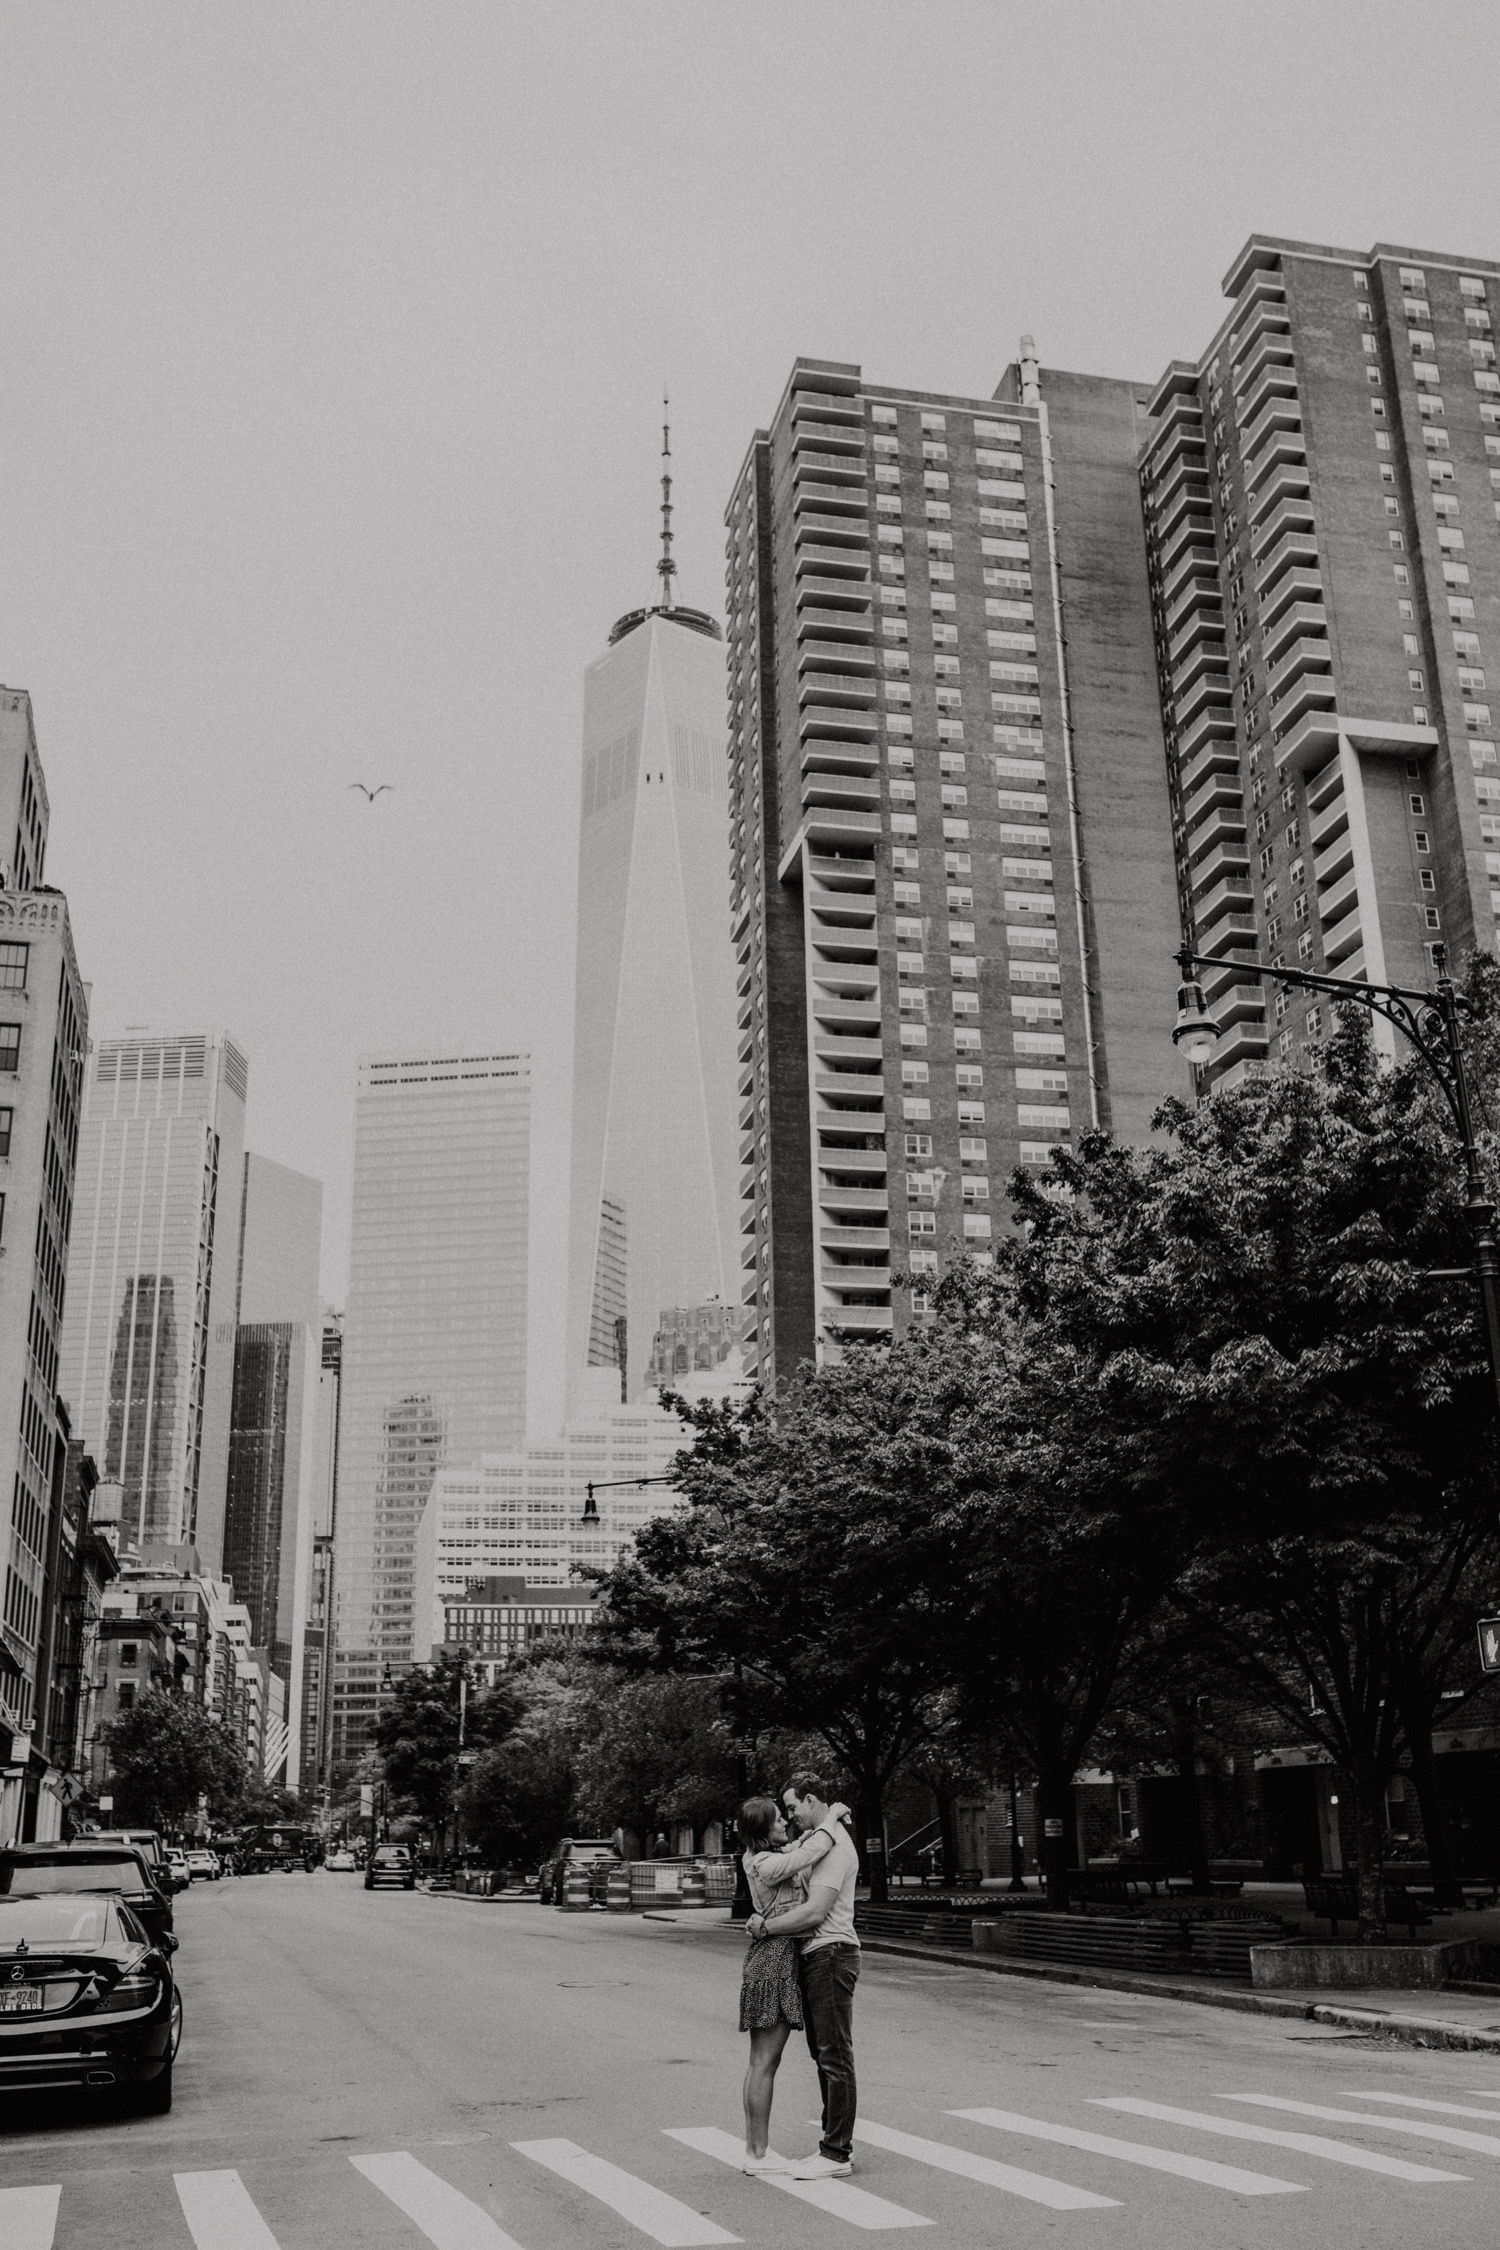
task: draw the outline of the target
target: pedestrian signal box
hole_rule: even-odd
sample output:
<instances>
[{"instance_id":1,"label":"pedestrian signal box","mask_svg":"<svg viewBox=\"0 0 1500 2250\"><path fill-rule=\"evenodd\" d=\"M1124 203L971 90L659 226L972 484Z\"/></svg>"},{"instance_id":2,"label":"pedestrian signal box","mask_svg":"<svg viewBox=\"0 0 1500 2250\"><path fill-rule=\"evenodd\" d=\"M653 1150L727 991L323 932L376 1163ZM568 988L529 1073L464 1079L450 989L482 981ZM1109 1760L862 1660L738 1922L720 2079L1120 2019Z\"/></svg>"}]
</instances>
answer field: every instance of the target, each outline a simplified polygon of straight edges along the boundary
<instances>
[{"instance_id":1,"label":"pedestrian signal box","mask_svg":"<svg viewBox=\"0 0 1500 2250\"><path fill-rule=\"evenodd\" d=\"M1482 1668L1487 1673L1500 1672L1500 1617L1480 1619L1478 1627L1479 1648Z\"/></svg>"}]
</instances>

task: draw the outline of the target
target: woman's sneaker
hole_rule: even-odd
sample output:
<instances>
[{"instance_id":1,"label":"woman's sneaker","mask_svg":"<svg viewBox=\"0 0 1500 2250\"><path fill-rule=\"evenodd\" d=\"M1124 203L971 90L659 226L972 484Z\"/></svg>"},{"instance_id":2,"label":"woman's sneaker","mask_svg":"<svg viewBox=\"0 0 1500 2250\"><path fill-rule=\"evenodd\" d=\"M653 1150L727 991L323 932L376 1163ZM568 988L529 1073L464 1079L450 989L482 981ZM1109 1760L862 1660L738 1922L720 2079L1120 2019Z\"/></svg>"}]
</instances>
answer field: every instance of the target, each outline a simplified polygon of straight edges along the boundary
<instances>
[{"instance_id":1,"label":"woman's sneaker","mask_svg":"<svg viewBox=\"0 0 1500 2250\"><path fill-rule=\"evenodd\" d=\"M770 2174L785 2174L791 2168L786 2160L769 2151L763 2156L757 2157L747 2151L742 2160L741 2170L747 2175Z\"/></svg>"}]
</instances>

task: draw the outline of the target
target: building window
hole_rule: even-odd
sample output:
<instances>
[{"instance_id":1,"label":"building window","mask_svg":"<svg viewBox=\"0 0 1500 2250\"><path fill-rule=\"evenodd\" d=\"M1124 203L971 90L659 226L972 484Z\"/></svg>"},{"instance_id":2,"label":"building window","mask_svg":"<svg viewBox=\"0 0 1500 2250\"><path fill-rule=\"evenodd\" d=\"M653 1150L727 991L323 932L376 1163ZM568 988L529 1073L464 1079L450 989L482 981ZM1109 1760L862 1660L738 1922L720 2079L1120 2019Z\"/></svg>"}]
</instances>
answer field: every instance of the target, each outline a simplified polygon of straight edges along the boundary
<instances>
[{"instance_id":1,"label":"building window","mask_svg":"<svg viewBox=\"0 0 1500 2250\"><path fill-rule=\"evenodd\" d=\"M117 1688L117 1708L121 1711L132 1710L135 1700L135 1683L130 1681L121 1681Z\"/></svg>"},{"instance_id":2,"label":"building window","mask_svg":"<svg viewBox=\"0 0 1500 2250\"><path fill-rule=\"evenodd\" d=\"M0 1158L8 1158L10 1154L13 1119L13 1109L9 1107L0 1108Z\"/></svg>"},{"instance_id":3,"label":"building window","mask_svg":"<svg viewBox=\"0 0 1500 2250\"><path fill-rule=\"evenodd\" d=\"M18 1073L21 1036L21 1025L17 1023L0 1023L0 1073Z\"/></svg>"},{"instance_id":4,"label":"building window","mask_svg":"<svg viewBox=\"0 0 1500 2250\"><path fill-rule=\"evenodd\" d=\"M1430 906L1424 909L1424 915L1425 927L1430 931L1436 931L1440 929L1440 917L1437 908Z\"/></svg>"},{"instance_id":5,"label":"building window","mask_svg":"<svg viewBox=\"0 0 1500 2250\"><path fill-rule=\"evenodd\" d=\"M1409 811L1414 815L1423 815L1425 811L1425 804L1423 796L1417 793L1412 793L1409 797Z\"/></svg>"},{"instance_id":6,"label":"building window","mask_svg":"<svg viewBox=\"0 0 1500 2250\"><path fill-rule=\"evenodd\" d=\"M123 1643L120 1650L119 1662L121 1666L134 1667L138 1660L138 1645L133 1643Z\"/></svg>"},{"instance_id":7,"label":"building window","mask_svg":"<svg viewBox=\"0 0 1500 2250\"><path fill-rule=\"evenodd\" d=\"M1429 869L1421 869L1419 873L1419 887L1423 892L1430 893L1435 892L1435 873Z\"/></svg>"},{"instance_id":8,"label":"building window","mask_svg":"<svg viewBox=\"0 0 1500 2250\"><path fill-rule=\"evenodd\" d=\"M29 947L26 943L0 943L0 990L21 991L26 990Z\"/></svg>"}]
</instances>

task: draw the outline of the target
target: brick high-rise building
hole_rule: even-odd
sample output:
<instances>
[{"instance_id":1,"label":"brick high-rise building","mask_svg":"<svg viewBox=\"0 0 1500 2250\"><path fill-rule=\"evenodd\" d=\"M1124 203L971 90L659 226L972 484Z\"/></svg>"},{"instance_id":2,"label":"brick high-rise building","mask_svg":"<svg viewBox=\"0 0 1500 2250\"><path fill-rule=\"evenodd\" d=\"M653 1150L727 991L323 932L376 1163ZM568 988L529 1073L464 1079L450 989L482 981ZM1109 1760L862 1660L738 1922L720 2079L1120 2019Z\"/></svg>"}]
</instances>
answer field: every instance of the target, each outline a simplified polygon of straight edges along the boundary
<instances>
[{"instance_id":1,"label":"brick high-rise building","mask_svg":"<svg viewBox=\"0 0 1500 2250\"><path fill-rule=\"evenodd\" d=\"M1426 986L1437 941L1457 956L1492 945L1500 908L1500 776L1487 668L1500 663L1500 395L1495 342L1500 265L1379 244L1367 254L1255 235L1225 276L1232 309L1200 360L1169 366L1150 402L1156 423L1141 464L1183 917L1197 947L1225 964L1203 980L1221 1035L1210 1078L1296 1057L1327 1030L1328 1004L1313 995L1271 990L1236 970L1242 948L1316 972Z\"/></svg>"},{"instance_id":2,"label":"brick high-rise building","mask_svg":"<svg viewBox=\"0 0 1500 2250\"><path fill-rule=\"evenodd\" d=\"M747 1371L775 1377L854 1338L890 1333L908 1318L913 1298L892 1285L906 1271L920 1284L950 1248L983 1255L1004 1212L1006 1178L1093 1123L1140 1140L1162 1095L1187 1085L1170 1045L1177 907L1136 463L1148 429L1145 385L1042 371L1028 351L989 400L875 387L851 365L799 360L769 429L755 435L727 512L731 872L739 1002L739 1071Z\"/></svg>"}]
</instances>

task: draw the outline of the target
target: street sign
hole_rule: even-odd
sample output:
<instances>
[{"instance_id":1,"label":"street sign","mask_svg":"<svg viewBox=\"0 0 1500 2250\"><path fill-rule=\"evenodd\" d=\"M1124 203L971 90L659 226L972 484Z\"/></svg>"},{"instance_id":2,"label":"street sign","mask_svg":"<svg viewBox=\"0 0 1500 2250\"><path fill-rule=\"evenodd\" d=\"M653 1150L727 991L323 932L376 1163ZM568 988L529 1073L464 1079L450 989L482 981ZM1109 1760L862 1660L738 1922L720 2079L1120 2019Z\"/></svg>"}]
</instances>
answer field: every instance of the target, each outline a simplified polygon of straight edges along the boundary
<instances>
[{"instance_id":1,"label":"street sign","mask_svg":"<svg viewBox=\"0 0 1500 2250\"><path fill-rule=\"evenodd\" d=\"M112 1812L114 1801L112 1794L102 1794L98 1800L99 1809L101 1813Z\"/></svg>"},{"instance_id":2,"label":"street sign","mask_svg":"<svg viewBox=\"0 0 1500 2250\"><path fill-rule=\"evenodd\" d=\"M478 1753L475 1749L464 1749L459 1752L457 1758L458 1765L466 1767L472 1765L477 1761Z\"/></svg>"},{"instance_id":3,"label":"street sign","mask_svg":"<svg viewBox=\"0 0 1500 2250\"><path fill-rule=\"evenodd\" d=\"M1478 1627L1479 1648L1482 1668L1487 1673L1500 1672L1500 1617L1480 1619Z\"/></svg>"}]
</instances>

